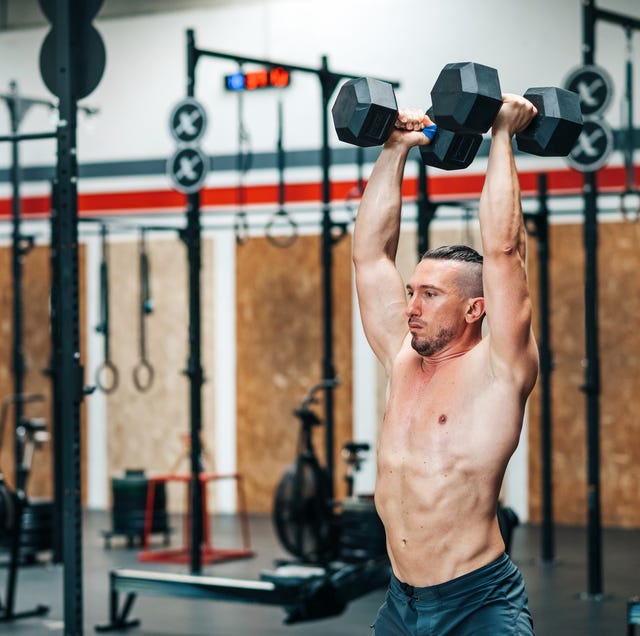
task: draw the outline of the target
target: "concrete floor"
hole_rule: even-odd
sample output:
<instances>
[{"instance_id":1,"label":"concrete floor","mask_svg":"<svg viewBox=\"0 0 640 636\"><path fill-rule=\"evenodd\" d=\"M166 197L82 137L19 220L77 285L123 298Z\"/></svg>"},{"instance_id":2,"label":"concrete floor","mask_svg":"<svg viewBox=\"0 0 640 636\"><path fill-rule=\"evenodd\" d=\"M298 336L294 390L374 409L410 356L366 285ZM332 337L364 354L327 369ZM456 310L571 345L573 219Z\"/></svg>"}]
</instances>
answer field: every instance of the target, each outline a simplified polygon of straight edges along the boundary
<instances>
[{"instance_id":1,"label":"concrete floor","mask_svg":"<svg viewBox=\"0 0 640 636\"><path fill-rule=\"evenodd\" d=\"M558 528L555 534L557 560L551 564L540 563L540 529L533 526L518 526L513 537L512 556L524 575L537 636L620 636L627 633L627 600L640 592L640 530L629 531L608 529L603 532L603 576L604 600L582 599L588 588L586 557L586 531L581 528ZM327 636L353 636L370 634L370 625L384 596L382 588L356 600L338 617L288 626L282 624L286 613L278 607L239 603L215 602L183 598L140 596L135 602L130 617L141 619L141 625L126 633L143 636L267 636L284 635ZM187 573L187 566L137 562L138 549L128 549L124 539L113 538L111 549L106 549L101 531L111 529L109 514L93 512L86 515L83 529L84 551L84 621L86 634L95 633L95 625L108 623L108 571L120 567ZM64 633L63 568L45 564L21 567L18 576L15 611L31 608L38 604L48 605L51 609L45 617L22 619L0 624L0 634L27 636ZM222 577L258 579L261 569L272 569L274 560L288 556L280 547L272 529L270 517L251 517L251 537L256 556L248 559L206 566L203 573ZM239 547L238 528L234 518L214 519L214 547ZM0 571L0 592L5 600L5 571ZM179 545L179 539L174 535L171 545Z\"/></svg>"}]
</instances>

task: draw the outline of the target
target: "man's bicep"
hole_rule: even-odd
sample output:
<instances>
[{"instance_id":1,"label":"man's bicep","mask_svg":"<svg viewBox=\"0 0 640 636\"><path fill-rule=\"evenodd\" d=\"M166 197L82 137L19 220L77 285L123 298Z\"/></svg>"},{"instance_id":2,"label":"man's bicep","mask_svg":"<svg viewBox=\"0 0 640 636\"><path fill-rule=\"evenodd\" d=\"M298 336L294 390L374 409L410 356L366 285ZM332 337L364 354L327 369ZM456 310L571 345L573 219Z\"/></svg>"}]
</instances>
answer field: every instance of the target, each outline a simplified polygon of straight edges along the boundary
<instances>
[{"instance_id":1,"label":"man's bicep","mask_svg":"<svg viewBox=\"0 0 640 636\"><path fill-rule=\"evenodd\" d=\"M381 259L375 263L356 266L356 285L360 314L365 335L373 351L388 372L407 332L406 303L406 294L403 281L395 265L387 259Z\"/></svg>"}]
</instances>

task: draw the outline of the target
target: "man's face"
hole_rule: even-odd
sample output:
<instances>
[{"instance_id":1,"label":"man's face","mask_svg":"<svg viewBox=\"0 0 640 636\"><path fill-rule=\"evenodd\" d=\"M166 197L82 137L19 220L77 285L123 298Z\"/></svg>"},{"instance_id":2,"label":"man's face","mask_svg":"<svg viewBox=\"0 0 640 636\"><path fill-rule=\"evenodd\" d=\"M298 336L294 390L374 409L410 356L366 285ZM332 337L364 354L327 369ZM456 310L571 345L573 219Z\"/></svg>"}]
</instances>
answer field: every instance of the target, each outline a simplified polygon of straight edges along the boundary
<instances>
[{"instance_id":1,"label":"man's face","mask_svg":"<svg viewBox=\"0 0 640 636\"><path fill-rule=\"evenodd\" d=\"M417 265L407 286L408 298L406 312L408 319L409 330L412 335L412 346L420 355L428 357L446 349L448 345L461 335L466 325L465 314L468 299L461 298L456 278L463 264L455 261L425 259Z\"/></svg>"}]
</instances>

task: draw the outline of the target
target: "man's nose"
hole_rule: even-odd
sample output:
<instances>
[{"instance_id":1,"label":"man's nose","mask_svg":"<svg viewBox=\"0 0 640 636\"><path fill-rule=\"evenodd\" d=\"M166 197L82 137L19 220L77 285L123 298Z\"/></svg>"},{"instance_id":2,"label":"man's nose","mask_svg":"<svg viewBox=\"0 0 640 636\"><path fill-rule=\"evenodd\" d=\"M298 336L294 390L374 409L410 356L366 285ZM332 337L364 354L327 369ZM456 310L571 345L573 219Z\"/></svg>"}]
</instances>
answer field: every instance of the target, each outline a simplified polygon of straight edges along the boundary
<instances>
[{"instance_id":1,"label":"man's nose","mask_svg":"<svg viewBox=\"0 0 640 636\"><path fill-rule=\"evenodd\" d=\"M415 296L410 298L407 305L406 309L406 313L408 317L419 315L420 311L419 309L419 305L416 300Z\"/></svg>"}]
</instances>

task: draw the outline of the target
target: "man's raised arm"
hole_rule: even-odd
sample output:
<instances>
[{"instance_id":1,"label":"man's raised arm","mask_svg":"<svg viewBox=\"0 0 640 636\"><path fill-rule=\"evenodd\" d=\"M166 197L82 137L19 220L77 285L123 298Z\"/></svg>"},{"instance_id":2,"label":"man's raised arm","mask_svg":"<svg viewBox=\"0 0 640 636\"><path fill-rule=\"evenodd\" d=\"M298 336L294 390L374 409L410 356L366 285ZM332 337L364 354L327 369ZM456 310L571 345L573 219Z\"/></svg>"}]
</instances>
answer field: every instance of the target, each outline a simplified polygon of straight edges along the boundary
<instances>
[{"instance_id":1,"label":"man's raised arm","mask_svg":"<svg viewBox=\"0 0 640 636\"><path fill-rule=\"evenodd\" d=\"M512 136L525 128L536 114L536 110L530 102L516 95L504 95L502 106L492 128L492 138L486 177L480 201L479 213L484 262L483 269L485 302L489 333L491 363L494 376L514 382L526 395L532 389L537 374L537 351L531 328L531 304L526 277L526 240L521 205L519 184L512 147Z\"/></svg>"},{"instance_id":2,"label":"man's raised arm","mask_svg":"<svg viewBox=\"0 0 640 636\"><path fill-rule=\"evenodd\" d=\"M357 291L361 317L366 337L375 354L388 372L407 332L406 299L404 284L395 264L400 230L401 198L401 188L407 156L411 146L428 143L427 137L420 131L432 123L422 112L411 110L401 110L398 116L398 125L404 127L393 131L384 146L375 164L362 197L355 223L353 251Z\"/></svg>"}]
</instances>

